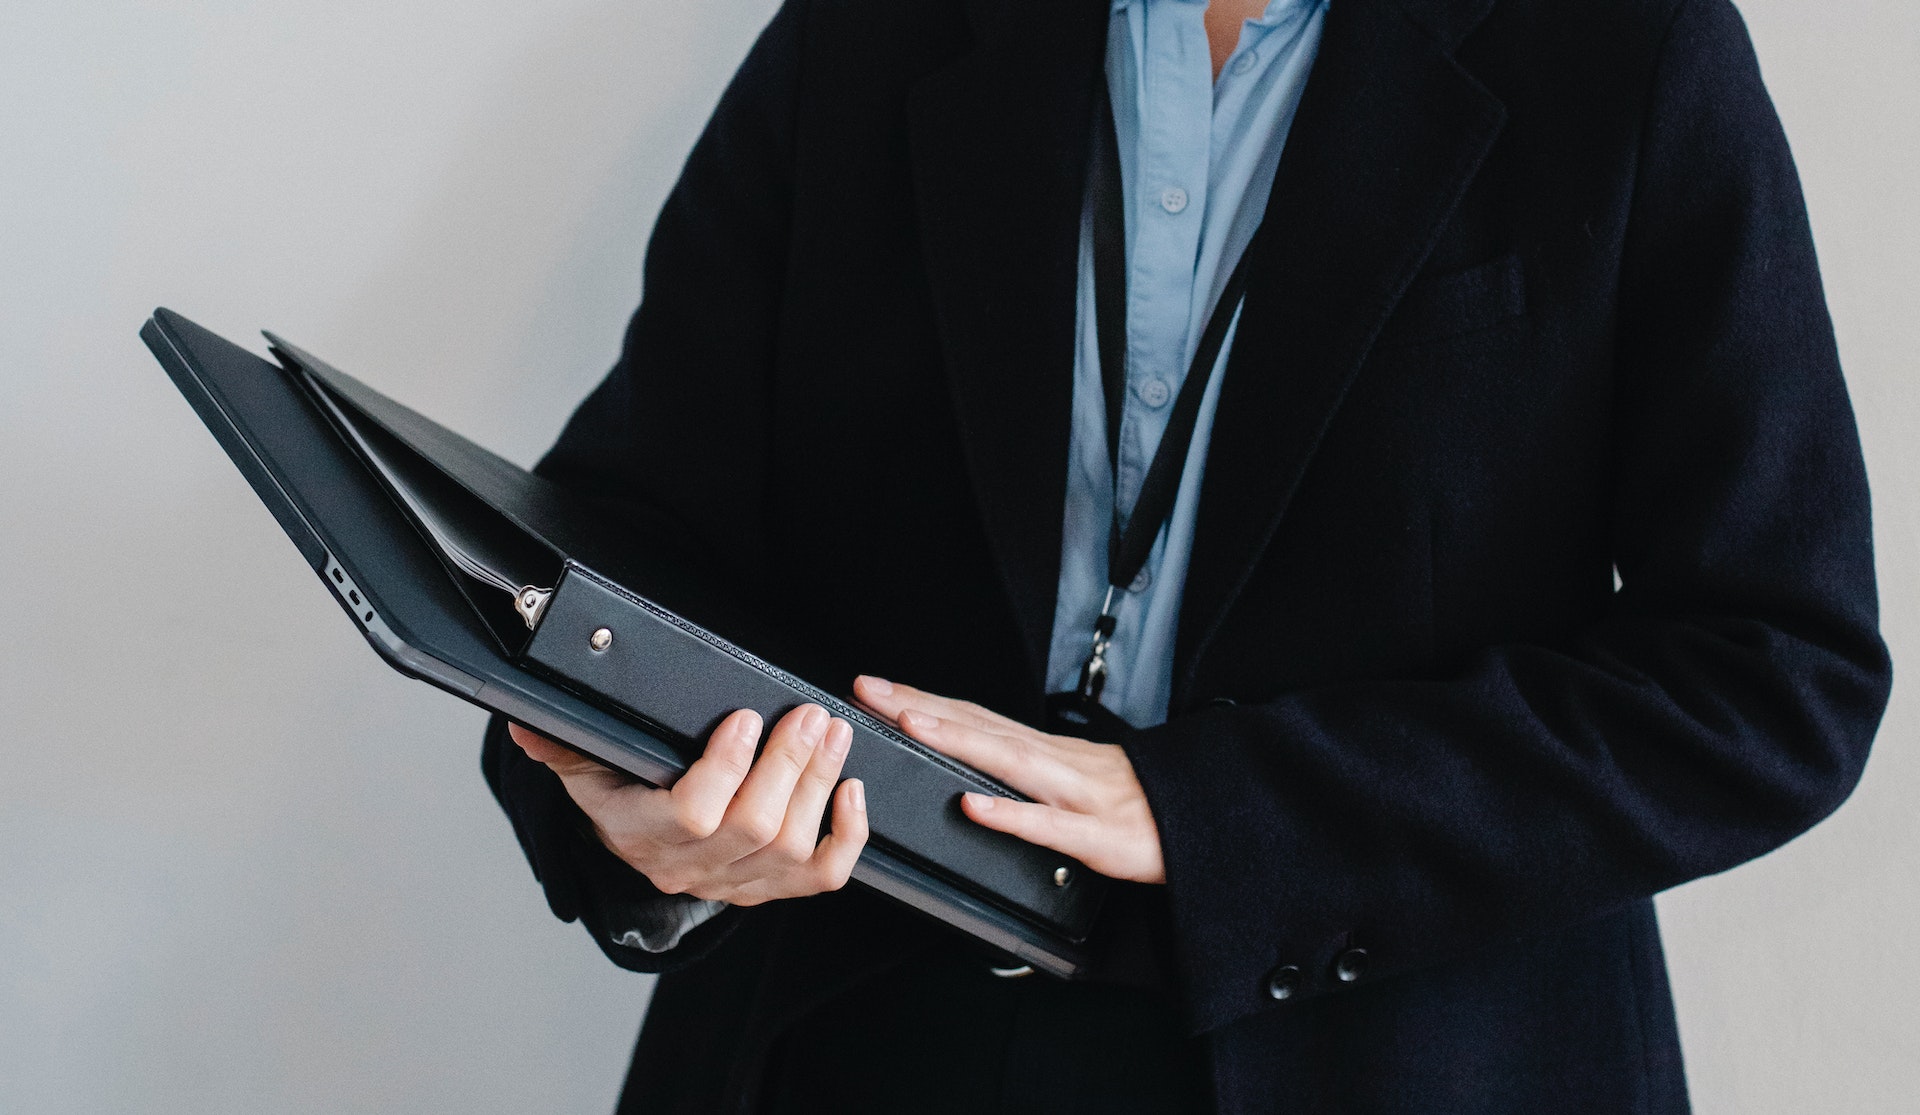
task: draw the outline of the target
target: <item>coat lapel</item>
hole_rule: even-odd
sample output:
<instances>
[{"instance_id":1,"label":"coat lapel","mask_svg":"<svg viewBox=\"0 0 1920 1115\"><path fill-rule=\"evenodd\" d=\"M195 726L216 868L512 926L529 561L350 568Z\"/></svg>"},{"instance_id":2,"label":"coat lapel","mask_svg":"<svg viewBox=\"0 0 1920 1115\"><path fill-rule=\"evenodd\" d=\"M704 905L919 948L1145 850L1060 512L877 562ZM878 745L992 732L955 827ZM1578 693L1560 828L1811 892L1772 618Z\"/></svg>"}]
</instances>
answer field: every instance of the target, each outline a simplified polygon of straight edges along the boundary
<instances>
[{"instance_id":1,"label":"coat lapel","mask_svg":"<svg viewBox=\"0 0 1920 1115\"><path fill-rule=\"evenodd\" d=\"M1184 702L1201 658L1265 548L1373 339L1424 260L1504 124L1505 107L1454 62L1450 49L1482 16L1493 0L1332 0L1319 55L1274 183L1265 226L1252 247L1245 309L1223 382L1180 623L1174 707ZM1069 444L1079 228L1095 90L1105 50L1109 0L971 0L972 51L915 86L909 102L909 143L922 243L961 437L982 520L1023 635L1031 678L1044 682L1057 584Z\"/></svg>"},{"instance_id":2,"label":"coat lapel","mask_svg":"<svg viewBox=\"0 0 1920 1115\"><path fill-rule=\"evenodd\" d=\"M1057 582L1069 445L1079 225L1096 78L1104 56L1108 0L976 0L970 13L976 37L974 51L915 86L910 101L910 154L926 263L968 468L999 571L1021 624L1032 678L1044 682Z\"/></svg>"},{"instance_id":3,"label":"coat lapel","mask_svg":"<svg viewBox=\"0 0 1920 1115\"><path fill-rule=\"evenodd\" d=\"M1204 654L1277 527L1327 427L1387 317L1428 254L1505 122L1505 107L1454 62L1450 46L1484 14L1485 0L1331 0L1320 51L1278 170L1262 230L1252 247L1243 313L1222 385L1183 604L1176 662L1174 708L1184 705Z\"/></svg>"}]
</instances>

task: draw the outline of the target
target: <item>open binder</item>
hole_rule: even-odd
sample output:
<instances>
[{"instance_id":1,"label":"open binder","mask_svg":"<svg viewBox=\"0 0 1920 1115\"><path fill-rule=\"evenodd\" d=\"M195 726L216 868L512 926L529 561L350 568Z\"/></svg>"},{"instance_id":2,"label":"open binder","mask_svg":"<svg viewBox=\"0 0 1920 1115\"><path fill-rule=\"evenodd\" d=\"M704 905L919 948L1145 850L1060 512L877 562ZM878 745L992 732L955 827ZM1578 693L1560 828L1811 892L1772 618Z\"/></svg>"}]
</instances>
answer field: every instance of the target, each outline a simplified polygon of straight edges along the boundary
<instances>
[{"instance_id":1,"label":"open binder","mask_svg":"<svg viewBox=\"0 0 1920 1115\"><path fill-rule=\"evenodd\" d=\"M843 774L867 785L870 838L853 878L1046 972L1071 978L1084 968L1083 944L1098 912L1106 880L1066 857L971 823L959 812L958 795L968 790L1019 798L1016 792L916 741L723 637L748 629L686 605L717 598L697 591L671 536L610 538L608 510L494 455L269 333L278 367L163 308L142 328L141 337L295 544L381 656L400 671L492 710L657 786L671 783L699 751L713 726L735 708L752 707L770 723L800 703L819 703L854 727Z\"/></svg>"}]
</instances>

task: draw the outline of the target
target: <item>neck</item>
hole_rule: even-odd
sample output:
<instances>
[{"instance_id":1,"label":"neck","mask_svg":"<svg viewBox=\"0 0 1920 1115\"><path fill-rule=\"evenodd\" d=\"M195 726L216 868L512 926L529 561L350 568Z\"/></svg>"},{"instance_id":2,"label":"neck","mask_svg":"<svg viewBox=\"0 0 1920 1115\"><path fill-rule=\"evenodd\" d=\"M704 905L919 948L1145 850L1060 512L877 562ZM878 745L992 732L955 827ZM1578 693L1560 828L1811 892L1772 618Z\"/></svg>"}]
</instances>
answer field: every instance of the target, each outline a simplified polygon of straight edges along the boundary
<instances>
[{"instance_id":1,"label":"neck","mask_svg":"<svg viewBox=\"0 0 1920 1115\"><path fill-rule=\"evenodd\" d=\"M1225 64L1237 45L1244 22L1261 17L1267 5L1267 0L1210 0L1205 16L1205 25L1209 41L1213 76L1217 80Z\"/></svg>"}]
</instances>

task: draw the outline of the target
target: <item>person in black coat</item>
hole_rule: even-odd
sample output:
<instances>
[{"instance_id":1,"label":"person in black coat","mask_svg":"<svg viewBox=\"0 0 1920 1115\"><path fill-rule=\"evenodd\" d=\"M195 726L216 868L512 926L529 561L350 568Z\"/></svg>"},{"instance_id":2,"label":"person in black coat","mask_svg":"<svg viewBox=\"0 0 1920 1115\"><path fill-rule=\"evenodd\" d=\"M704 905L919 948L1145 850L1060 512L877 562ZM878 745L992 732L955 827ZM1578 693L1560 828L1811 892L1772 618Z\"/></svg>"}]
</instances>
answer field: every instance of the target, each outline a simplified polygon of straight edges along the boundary
<instances>
[{"instance_id":1,"label":"person in black coat","mask_svg":"<svg viewBox=\"0 0 1920 1115\"><path fill-rule=\"evenodd\" d=\"M616 964L661 974L623 1096L622 1111L1677 1112L1688 1102L1651 895L1775 849L1837 808L1858 779L1891 682L1877 621L1866 481L1794 167L1739 17L1727 0L1335 0L1268 202L1270 220L1248 249L1245 301L1220 388L1163 722L1081 741L1046 732L1047 661L1061 554L1078 255L1110 0L788 0L733 80L658 219L624 353L541 466L548 477L632 508L632 530L669 528L818 663L813 672L937 745L990 767L1051 755L1036 815L1003 822L1122 877L1091 980L1002 979L960 938L842 882L865 830L858 786L834 784L830 725L778 724L747 775L761 725L731 719L709 744L708 821L675 838L739 836L715 810L754 794L833 817L825 844L783 852L777 827L729 853L754 869L668 860L637 818L701 812L496 721L485 769L558 916L580 919ZM781 784L765 756L795 760Z\"/></svg>"}]
</instances>

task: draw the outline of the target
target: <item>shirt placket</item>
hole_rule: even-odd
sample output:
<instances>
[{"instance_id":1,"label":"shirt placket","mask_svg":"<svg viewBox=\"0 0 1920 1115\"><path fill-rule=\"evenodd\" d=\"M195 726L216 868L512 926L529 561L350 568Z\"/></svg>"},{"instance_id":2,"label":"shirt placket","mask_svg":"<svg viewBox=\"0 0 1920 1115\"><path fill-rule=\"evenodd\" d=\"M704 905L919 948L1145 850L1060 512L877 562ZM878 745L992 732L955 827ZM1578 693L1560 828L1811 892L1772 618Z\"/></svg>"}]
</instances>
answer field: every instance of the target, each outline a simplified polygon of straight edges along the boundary
<instances>
[{"instance_id":1,"label":"shirt placket","mask_svg":"<svg viewBox=\"0 0 1920 1115\"><path fill-rule=\"evenodd\" d=\"M1139 125L1128 184L1128 206L1132 216L1128 248L1128 385L1122 415L1116 498L1123 513L1132 507L1167 422L1167 413L1185 375L1195 265L1207 199L1210 128L1192 128L1192 121L1210 119L1213 101L1210 58L1203 20L1205 5L1194 0L1157 0L1133 7L1132 17L1145 20L1137 74Z\"/></svg>"}]
</instances>

